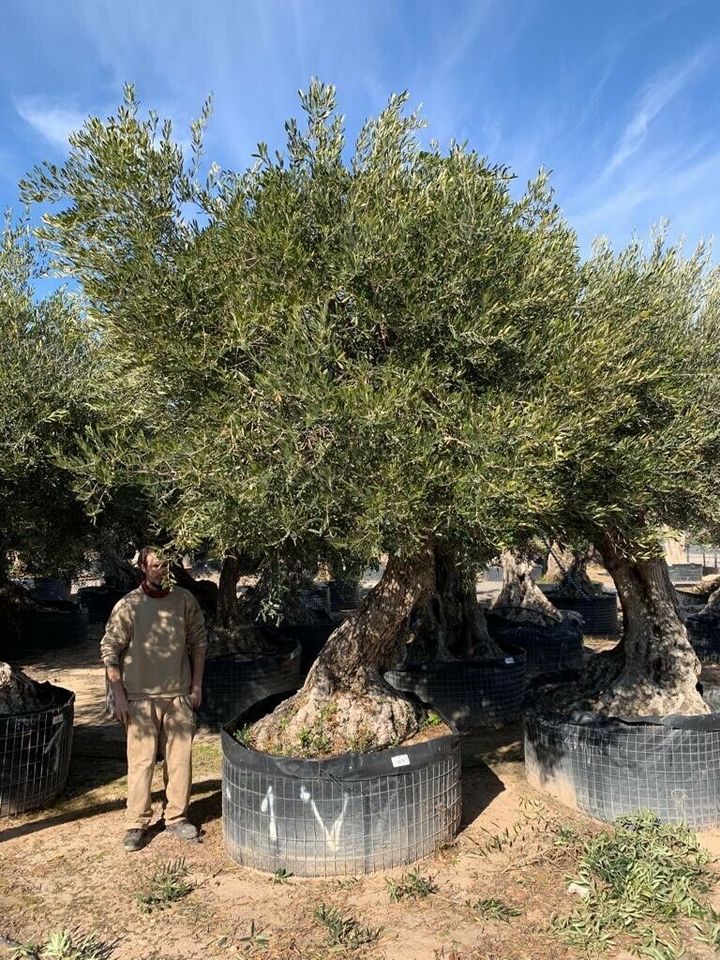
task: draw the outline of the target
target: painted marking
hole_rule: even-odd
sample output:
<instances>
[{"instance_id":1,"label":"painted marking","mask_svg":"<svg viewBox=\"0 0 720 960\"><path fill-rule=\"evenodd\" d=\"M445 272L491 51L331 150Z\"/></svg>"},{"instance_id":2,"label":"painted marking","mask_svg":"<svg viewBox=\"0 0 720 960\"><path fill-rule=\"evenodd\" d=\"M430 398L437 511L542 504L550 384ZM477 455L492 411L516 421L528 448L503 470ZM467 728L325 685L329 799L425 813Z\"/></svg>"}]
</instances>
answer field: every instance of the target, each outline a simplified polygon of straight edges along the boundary
<instances>
[{"instance_id":1,"label":"painted marking","mask_svg":"<svg viewBox=\"0 0 720 960\"><path fill-rule=\"evenodd\" d=\"M261 804L261 813L265 814L269 812L270 819L269 826L269 836L272 841L277 841L277 833L274 809L274 795L272 786L269 786L265 796Z\"/></svg>"},{"instance_id":2,"label":"painted marking","mask_svg":"<svg viewBox=\"0 0 720 960\"><path fill-rule=\"evenodd\" d=\"M349 799L349 795L344 795L343 806L341 812L334 822L332 829L328 831L320 815L316 805L309 791L303 786L300 787L300 799L305 802L309 802L316 820L325 834L326 844L332 852L336 852L339 847L339 837L347 806Z\"/></svg>"},{"instance_id":3,"label":"painted marking","mask_svg":"<svg viewBox=\"0 0 720 960\"><path fill-rule=\"evenodd\" d=\"M511 665L515 662L513 657L506 657L504 661L505 663L506 664Z\"/></svg>"},{"instance_id":4,"label":"painted marking","mask_svg":"<svg viewBox=\"0 0 720 960\"><path fill-rule=\"evenodd\" d=\"M401 767L410 765L410 757L406 754L402 754L400 755L396 755L391 757L391 762L394 768Z\"/></svg>"},{"instance_id":5,"label":"painted marking","mask_svg":"<svg viewBox=\"0 0 720 960\"><path fill-rule=\"evenodd\" d=\"M57 715L52 718L52 725L56 725L63 722L63 718L64 719L62 715Z\"/></svg>"}]
</instances>

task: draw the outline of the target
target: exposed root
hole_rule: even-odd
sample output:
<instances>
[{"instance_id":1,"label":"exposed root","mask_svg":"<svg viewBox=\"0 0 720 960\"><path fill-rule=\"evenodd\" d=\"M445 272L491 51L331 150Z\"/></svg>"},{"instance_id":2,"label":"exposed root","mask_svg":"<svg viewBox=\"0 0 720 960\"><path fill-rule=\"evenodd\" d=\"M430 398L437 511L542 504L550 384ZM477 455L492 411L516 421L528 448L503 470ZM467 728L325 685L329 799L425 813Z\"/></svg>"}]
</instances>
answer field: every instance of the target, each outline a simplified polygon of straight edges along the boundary
<instances>
[{"instance_id":1,"label":"exposed root","mask_svg":"<svg viewBox=\"0 0 720 960\"><path fill-rule=\"evenodd\" d=\"M340 690L326 695L318 686L302 690L252 727L249 743L257 750L278 755L301 757L320 757L384 749L401 743L416 734L420 729L425 712L410 699L392 688L378 676L361 692Z\"/></svg>"},{"instance_id":2,"label":"exposed root","mask_svg":"<svg viewBox=\"0 0 720 960\"><path fill-rule=\"evenodd\" d=\"M672 684L664 685L656 680L633 673L623 665L622 642L611 650L589 655L580 677L573 681L545 684L536 690L533 697L536 708L541 712L557 713L571 717L583 716L591 713L599 716L628 718L647 717L662 717L676 714L689 715L703 715L711 711L692 682L679 685L674 678Z\"/></svg>"}]
</instances>

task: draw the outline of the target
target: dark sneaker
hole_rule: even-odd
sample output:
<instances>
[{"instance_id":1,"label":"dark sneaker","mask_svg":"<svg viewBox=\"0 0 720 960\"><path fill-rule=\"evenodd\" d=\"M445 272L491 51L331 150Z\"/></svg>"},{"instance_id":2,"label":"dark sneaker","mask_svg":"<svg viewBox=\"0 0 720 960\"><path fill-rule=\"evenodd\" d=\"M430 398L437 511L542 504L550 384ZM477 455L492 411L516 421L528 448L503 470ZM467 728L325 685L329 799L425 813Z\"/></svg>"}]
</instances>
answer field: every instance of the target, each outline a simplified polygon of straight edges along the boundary
<instances>
[{"instance_id":1,"label":"dark sneaker","mask_svg":"<svg viewBox=\"0 0 720 960\"><path fill-rule=\"evenodd\" d=\"M182 840L197 841L199 834L198 828L193 824L187 821L174 824L166 825L165 830L169 833Z\"/></svg>"},{"instance_id":2,"label":"dark sneaker","mask_svg":"<svg viewBox=\"0 0 720 960\"><path fill-rule=\"evenodd\" d=\"M123 848L129 852L134 852L139 850L146 844L146 830L138 828L134 828L126 831L123 840Z\"/></svg>"}]
</instances>

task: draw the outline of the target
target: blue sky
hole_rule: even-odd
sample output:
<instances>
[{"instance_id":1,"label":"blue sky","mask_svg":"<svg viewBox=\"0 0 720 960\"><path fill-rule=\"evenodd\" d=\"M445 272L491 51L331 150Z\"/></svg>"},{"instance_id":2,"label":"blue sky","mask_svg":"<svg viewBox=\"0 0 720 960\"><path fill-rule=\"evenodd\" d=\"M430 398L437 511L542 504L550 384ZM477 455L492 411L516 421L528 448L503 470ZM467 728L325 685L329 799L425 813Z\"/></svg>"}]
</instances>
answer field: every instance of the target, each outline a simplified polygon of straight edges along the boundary
<instances>
[{"instance_id":1,"label":"blue sky","mask_svg":"<svg viewBox=\"0 0 720 960\"><path fill-rule=\"evenodd\" d=\"M720 201L720 4L715 0L594 0L362 0L194 0L2 0L0 40L0 206L17 205L16 180L40 159L62 160L68 134L89 112L107 116L121 99L123 81L134 81L143 104L173 118L180 139L208 93L214 93L215 110L207 139L207 158L237 169L246 166L257 140L281 145L284 119L299 112L296 93L313 74L336 85L352 137L367 116L380 110L391 92L409 89L415 104L422 103L430 134L445 144L451 137L468 141L480 152L511 167L523 182L541 166L551 169L558 200L587 250L594 236L605 233L617 245L669 217L672 236L685 235L689 246L716 233Z\"/></svg>"}]
</instances>

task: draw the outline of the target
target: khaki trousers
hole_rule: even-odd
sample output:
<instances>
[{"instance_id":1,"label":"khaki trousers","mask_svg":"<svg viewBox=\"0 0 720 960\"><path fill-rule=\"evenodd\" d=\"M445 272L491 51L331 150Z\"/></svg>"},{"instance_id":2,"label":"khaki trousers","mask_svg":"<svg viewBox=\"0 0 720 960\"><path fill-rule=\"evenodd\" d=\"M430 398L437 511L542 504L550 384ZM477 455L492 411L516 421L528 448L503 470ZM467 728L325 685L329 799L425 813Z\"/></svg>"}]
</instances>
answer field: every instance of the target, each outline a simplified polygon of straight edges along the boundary
<instances>
[{"instance_id":1,"label":"khaki trousers","mask_svg":"<svg viewBox=\"0 0 720 960\"><path fill-rule=\"evenodd\" d=\"M127 738L128 781L127 828L147 828L152 817L151 788L158 746L164 751L163 774L166 794L165 817L166 825L186 821L192 781L192 743L195 730L194 714L187 695L173 698L149 698L130 701Z\"/></svg>"}]
</instances>

